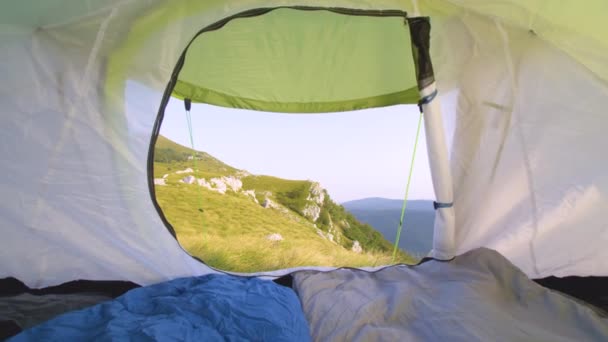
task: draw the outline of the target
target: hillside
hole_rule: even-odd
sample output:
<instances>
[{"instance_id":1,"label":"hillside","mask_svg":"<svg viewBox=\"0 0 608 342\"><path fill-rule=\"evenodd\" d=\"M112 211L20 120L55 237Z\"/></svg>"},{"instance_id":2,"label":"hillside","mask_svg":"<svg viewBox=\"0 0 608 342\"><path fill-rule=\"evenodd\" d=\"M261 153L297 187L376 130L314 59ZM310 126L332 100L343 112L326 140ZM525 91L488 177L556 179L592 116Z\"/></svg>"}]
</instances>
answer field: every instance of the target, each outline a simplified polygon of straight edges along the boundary
<instances>
[{"instance_id":1,"label":"hillside","mask_svg":"<svg viewBox=\"0 0 608 342\"><path fill-rule=\"evenodd\" d=\"M193 155L193 150L189 148L176 143L159 134L155 147L155 152L154 161L165 164L185 162L189 161L189 166L195 166L192 158L196 157L197 165L200 165L200 170L212 175L218 175L234 173L238 170L224 163L210 155L204 152L197 152Z\"/></svg>"},{"instance_id":2,"label":"hillside","mask_svg":"<svg viewBox=\"0 0 608 342\"><path fill-rule=\"evenodd\" d=\"M196 152L194 161L192 150L159 136L155 152L154 174L157 199L165 215L176 231L179 242L191 254L200 258L210 265L225 270L244 272L260 271L299 266L371 266L391 263L392 244L369 225L360 222L341 206L332 201L328 193L317 182L297 180L287 180L269 176L251 174L228 165L204 152ZM404 252L400 250L396 262L411 263L416 261Z\"/></svg>"},{"instance_id":3,"label":"hillside","mask_svg":"<svg viewBox=\"0 0 608 342\"><path fill-rule=\"evenodd\" d=\"M406 250L411 254L419 258L425 257L432 247L433 229L435 216L432 201L422 200L410 200L407 205L404 221L404 225L399 244L400 248ZM345 208L354 215L357 219L370 225L380 232L388 240L394 243L399 223L403 201L399 200L380 198L368 198L341 203Z\"/></svg>"}]
</instances>

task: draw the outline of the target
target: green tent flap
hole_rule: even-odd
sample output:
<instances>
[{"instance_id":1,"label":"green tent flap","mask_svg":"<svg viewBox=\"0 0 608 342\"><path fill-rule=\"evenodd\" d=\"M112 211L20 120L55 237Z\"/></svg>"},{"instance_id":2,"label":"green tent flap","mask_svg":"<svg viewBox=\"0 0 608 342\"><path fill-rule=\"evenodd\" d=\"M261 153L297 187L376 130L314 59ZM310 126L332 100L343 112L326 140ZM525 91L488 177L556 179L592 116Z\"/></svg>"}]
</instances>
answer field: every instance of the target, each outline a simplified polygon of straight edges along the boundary
<instances>
[{"instance_id":1,"label":"green tent flap","mask_svg":"<svg viewBox=\"0 0 608 342\"><path fill-rule=\"evenodd\" d=\"M259 14L245 13L205 29L193 39L186 52L172 95L178 98L189 98L193 101L227 107L279 112L302 113L335 112L393 105L418 103L419 95L409 29L405 12L389 11L385 12L356 10L349 12L340 12L336 9L277 8L261 10Z\"/></svg>"}]
</instances>

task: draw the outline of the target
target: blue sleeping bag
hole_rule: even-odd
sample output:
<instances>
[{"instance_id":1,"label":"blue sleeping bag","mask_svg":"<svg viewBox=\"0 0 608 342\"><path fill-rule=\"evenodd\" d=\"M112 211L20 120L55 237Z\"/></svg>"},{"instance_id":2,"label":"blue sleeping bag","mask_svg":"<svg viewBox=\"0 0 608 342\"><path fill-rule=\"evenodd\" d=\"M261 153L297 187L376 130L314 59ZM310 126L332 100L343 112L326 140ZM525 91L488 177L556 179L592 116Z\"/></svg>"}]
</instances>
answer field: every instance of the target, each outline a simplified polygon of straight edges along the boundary
<instances>
[{"instance_id":1,"label":"blue sleeping bag","mask_svg":"<svg viewBox=\"0 0 608 342\"><path fill-rule=\"evenodd\" d=\"M292 290L269 281L259 279L221 275L209 275L198 277L183 278L132 290L114 300L106 302L81 310L66 313L30 329L25 330L10 341L83 341L87 340L116 341L126 340L135 341L172 341L240 341L244 340L263 341L309 341L310 337L307 323L296 295Z\"/></svg>"}]
</instances>

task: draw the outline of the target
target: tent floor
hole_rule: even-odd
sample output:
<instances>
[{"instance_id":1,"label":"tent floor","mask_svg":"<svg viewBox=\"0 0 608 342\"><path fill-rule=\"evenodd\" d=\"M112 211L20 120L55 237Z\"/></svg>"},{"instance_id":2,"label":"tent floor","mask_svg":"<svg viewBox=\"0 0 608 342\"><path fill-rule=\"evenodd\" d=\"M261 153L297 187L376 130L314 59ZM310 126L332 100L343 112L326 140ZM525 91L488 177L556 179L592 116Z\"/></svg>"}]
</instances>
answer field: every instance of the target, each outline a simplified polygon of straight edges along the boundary
<instances>
[{"instance_id":1,"label":"tent floor","mask_svg":"<svg viewBox=\"0 0 608 342\"><path fill-rule=\"evenodd\" d=\"M23 330L37 325L66 312L85 308L118 297L129 290L140 286L134 283L118 281L88 281L84 280L68 282L60 285L41 289L31 289L15 278L0 279L0 340L13 336Z\"/></svg>"}]
</instances>

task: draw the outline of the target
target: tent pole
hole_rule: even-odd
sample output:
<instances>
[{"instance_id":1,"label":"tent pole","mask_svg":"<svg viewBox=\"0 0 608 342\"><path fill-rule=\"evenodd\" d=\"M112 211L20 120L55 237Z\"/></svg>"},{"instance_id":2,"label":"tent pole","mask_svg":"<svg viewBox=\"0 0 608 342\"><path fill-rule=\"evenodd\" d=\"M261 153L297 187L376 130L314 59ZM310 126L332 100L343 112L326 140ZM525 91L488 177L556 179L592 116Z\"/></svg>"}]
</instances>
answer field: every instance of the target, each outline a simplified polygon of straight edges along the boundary
<instances>
[{"instance_id":1,"label":"tent pole","mask_svg":"<svg viewBox=\"0 0 608 342\"><path fill-rule=\"evenodd\" d=\"M433 247L429 256L437 259L446 260L453 258L455 253L455 217L453 205L453 189L447 147L442 118L440 101L436 96L428 101L423 101L432 97L436 90L436 83L433 82L420 91L421 97L421 108L424 113L425 130L427 145L427 150L430 167L436 200L435 203L436 215L434 227Z\"/></svg>"}]
</instances>

